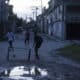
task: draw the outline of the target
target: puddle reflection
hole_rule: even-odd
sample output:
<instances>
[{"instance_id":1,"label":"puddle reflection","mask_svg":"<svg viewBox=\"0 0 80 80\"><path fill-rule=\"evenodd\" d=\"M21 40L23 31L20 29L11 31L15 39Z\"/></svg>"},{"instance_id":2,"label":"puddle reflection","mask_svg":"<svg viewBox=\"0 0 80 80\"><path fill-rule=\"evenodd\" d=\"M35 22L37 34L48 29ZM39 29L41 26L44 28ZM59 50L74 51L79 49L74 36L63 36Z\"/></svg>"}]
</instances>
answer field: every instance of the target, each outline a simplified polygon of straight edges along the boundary
<instances>
[{"instance_id":1,"label":"puddle reflection","mask_svg":"<svg viewBox=\"0 0 80 80\"><path fill-rule=\"evenodd\" d=\"M48 73L46 69L42 69L38 67L34 66L30 67L20 66L18 66L11 69L7 70L6 70L2 73L4 74L0 74L1 77L5 77L6 76L10 79L14 79L14 80L18 79L27 80L34 80L34 77L39 77L37 76L42 77L48 76Z\"/></svg>"}]
</instances>

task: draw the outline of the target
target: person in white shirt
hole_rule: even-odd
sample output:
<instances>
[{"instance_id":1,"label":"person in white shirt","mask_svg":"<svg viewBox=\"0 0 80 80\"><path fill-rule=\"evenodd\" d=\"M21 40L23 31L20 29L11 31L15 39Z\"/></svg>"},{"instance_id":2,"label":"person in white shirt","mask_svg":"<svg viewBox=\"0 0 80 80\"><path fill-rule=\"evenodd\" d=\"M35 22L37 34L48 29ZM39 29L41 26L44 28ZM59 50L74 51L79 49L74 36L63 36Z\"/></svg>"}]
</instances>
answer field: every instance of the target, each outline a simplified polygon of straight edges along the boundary
<instances>
[{"instance_id":1,"label":"person in white shirt","mask_svg":"<svg viewBox=\"0 0 80 80\"><path fill-rule=\"evenodd\" d=\"M8 41L10 49L11 48L13 48L13 44L14 38L14 34L10 29L9 31L6 36L7 36Z\"/></svg>"}]
</instances>

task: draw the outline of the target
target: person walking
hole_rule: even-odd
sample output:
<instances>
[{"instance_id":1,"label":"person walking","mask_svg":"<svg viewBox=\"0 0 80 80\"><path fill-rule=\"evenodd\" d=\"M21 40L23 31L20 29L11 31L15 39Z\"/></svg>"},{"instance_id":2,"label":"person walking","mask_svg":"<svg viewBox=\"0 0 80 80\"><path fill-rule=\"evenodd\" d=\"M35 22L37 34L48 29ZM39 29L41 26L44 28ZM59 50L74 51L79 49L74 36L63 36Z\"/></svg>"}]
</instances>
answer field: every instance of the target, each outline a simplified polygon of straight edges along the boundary
<instances>
[{"instance_id":1,"label":"person walking","mask_svg":"<svg viewBox=\"0 0 80 80\"><path fill-rule=\"evenodd\" d=\"M29 31L29 52L28 57L28 61L30 61L31 54L33 53L34 45L34 33L32 29Z\"/></svg>"},{"instance_id":2,"label":"person walking","mask_svg":"<svg viewBox=\"0 0 80 80\"><path fill-rule=\"evenodd\" d=\"M26 30L25 35L25 42L24 40L25 45L29 45L29 40L30 34L28 30Z\"/></svg>"},{"instance_id":3,"label":"person walking","mask_svg":"<svg viewBox=\"0 0 80 80\"><path fill-rule=\"evenodd\" d=\"M13 48L13 44L14 38L14 32L13 34L12 30L9 30L6 36L7 36L9 47L9 48Z\"/></svg>"},{"instance_id":4,"label":"person walking","mask_svg":"<svg viewBox=\"0 0 80 80\"><path fill-rule=\"evenodd\" d=\"M39 56L38 51L42 44L43 40L39 33L35 32L34 42L34 46L35 54L36 59L40 59Z\"/></svg>"}]
</instances>

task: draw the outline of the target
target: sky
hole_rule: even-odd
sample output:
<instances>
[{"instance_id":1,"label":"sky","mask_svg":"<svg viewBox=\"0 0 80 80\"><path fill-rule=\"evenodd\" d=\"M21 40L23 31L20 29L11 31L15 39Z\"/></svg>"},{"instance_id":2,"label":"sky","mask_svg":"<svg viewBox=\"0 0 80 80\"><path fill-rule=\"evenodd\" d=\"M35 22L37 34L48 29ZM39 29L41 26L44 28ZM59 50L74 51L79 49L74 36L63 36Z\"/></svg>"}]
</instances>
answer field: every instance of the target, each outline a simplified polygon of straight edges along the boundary
<instances>
[{"instance_id":1,"label":"sky","mask_svg":"<svg viewBox=\"0 0 80 80\"><path fill-rule=\"evenodd\" d=\"M29 17L33 17L33 12L35 12L35 7L36 5L39 9L37 11L38 16L41 12L41 0L10 0L10 4L13 5L13 12L19 16L17 17L23 17L21 18L25 19ZM48 4L49 0L42 0L42 2L43 8L44 6L48 7ZM34 15L35 15L35 14L34 13Z\"/></svg>"}]
</instances>

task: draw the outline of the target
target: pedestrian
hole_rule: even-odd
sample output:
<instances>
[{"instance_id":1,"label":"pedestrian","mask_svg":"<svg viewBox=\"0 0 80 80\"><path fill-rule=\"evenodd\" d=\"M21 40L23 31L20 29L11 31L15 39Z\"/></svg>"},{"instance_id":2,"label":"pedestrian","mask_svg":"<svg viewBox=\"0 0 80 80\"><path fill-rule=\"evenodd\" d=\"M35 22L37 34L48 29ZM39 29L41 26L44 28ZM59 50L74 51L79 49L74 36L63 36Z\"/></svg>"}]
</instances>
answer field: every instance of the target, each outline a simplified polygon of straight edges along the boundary
<instances>
[{"instance_id":1,"label":"pedestrian","mask_svg":"<svg viewBox=\"0 0 80 80\"><path fill-rule=\"evenodd\" d=\"M24 40L25 45L29 45L29 40L30 34L28 30L26 30L25 35L25 42Z\"/></svg>"},{"instance_id":2,"label":"pedestrian","mask_svg":"<svg viewBox=\"0 0 80 80\"><path fill-rule=\"evenodd\" d=\"M12 30L9 30L6 36L7 36L9 47L9 48L13 48L13 44L14 38L14 32L13 34Z\"/></svg>"},{"instance_id":3,"label":"pedestrian","mask_svg":"<svg viewBox=\"0 0 80 80\"><path fill-rule=\"evenodd\" d=\"M35 54L36 59L39 59L39 56L38 51L42 44L43 40L39 33L35 32L34 42L34 46Z\"/></svg>"},{"instance_id":4,"label":"pedestrian","mask_svg":"<svg viewBox=\"0 0 80 80\"><path fill-rule=\"evenodd\" d=\"M33 51L34 47L34 33L32 29L30 29L29 34L29 46L28 50L29 48L28 60L29 61L30 61L30 57Z\"/></svg>"}]
</instances>

